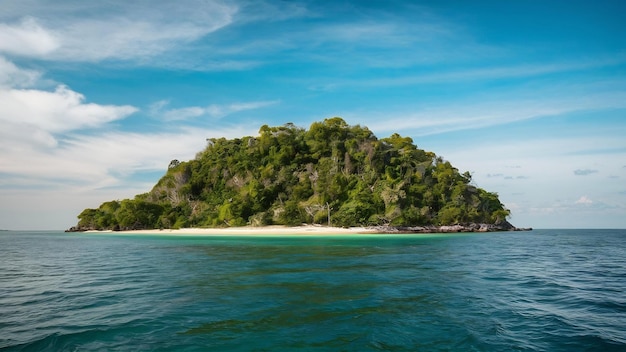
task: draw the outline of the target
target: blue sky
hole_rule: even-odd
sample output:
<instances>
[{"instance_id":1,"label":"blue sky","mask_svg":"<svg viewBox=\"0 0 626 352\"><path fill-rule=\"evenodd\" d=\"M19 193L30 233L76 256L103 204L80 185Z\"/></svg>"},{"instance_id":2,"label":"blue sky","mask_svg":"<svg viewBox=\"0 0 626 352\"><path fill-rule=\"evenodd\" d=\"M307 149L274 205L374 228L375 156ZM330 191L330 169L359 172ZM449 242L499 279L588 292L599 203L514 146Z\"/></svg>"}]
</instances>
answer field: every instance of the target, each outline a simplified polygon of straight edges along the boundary
<instances>
[{"instance_id":1,"label":"blue sky","mask_svg":"<svg viewBox=\"0 0 626 352\"><path fill-rule=\"evenodd\" d=\"M291 122L306 129L313 122L337 115L351 123L369 127L380 139L396 132L411 137L419 147L439 154L463 172L470 171L477 186L496 192L512 213L511 222L518 226L546 227L626 228L626 20L626 1L247 1L160 1L4 0L0 8L0 229L65 229L75 224L78 212L108 200L130 198L151 189L173 159L188 160L205 147L206 138L256 135L261 124L280 125Z\"/></svg>"}]
</instances>

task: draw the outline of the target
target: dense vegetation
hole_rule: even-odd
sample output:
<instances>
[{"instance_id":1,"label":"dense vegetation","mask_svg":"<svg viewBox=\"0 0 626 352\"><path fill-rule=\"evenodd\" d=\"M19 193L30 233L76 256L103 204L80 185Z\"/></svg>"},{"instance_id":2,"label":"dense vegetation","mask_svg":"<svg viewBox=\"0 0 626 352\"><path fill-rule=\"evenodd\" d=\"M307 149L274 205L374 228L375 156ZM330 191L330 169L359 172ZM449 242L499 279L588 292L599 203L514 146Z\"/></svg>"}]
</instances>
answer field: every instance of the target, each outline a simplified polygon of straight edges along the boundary
<instances>
[{"instance_id":1,"label":"dense vegetation","mask_svg":"<svg viewBox=\"0 0 626 352\"><path fill-rule=\"evenodd\" d=\"M172 161L167 171L150 192L126 200L105 202L98 209L85 209L79 216L78 229L135 229L238 226L247 225L260 226L273 224L298 225L303 223L330 224L337 226L389 225L398 226L445 225L464 223L500 223L510 214L495 194L472 185L469 172L461 173L448 162L432 153L416 148L412 139L395 134L379 140L369 129L358 125L350 126L339 117L313 123L307 131L290 123L279 127L261 126L258 137L208 139L208 147L189 162Z\"/></svg>"}]
</instances>

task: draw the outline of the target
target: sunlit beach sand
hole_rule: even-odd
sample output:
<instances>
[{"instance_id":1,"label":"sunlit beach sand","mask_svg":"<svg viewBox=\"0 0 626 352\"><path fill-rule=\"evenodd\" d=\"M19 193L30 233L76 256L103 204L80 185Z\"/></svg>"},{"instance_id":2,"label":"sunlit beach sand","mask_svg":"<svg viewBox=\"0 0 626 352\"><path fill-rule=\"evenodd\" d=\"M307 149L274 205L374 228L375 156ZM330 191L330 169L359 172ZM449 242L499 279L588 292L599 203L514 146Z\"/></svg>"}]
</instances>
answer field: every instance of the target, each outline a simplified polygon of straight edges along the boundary
<instances>
[{"instance_id":1,"label":"sunlit beach sand","mask_svg":"<svg viewBox=\"0 0 626 352\"><path fill-rule=\"evenodd\" d=\"M291 227L283 226L273 226L255 227L251 226L223 228L193 228L171 229L163 229L120 231L115 232L111 231L87 231L84 233L110 233L135 235L153 235L157 234L170 235L199 235L228 236L239 235L243 236L260 235L327 235L350 234L373 234L382 233L374 228L362 227L348 227L350 228L307 225Z\"/></svg>"}]
</instances>

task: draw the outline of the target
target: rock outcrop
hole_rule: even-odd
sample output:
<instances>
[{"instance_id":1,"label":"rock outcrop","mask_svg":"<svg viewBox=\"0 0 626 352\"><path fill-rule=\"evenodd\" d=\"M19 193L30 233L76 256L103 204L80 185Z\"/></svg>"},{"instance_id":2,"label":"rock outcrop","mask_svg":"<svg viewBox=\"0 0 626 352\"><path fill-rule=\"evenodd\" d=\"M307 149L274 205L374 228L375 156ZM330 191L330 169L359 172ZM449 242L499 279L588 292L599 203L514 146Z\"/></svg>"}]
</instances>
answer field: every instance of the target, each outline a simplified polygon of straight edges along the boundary
<instances>
[{"instance_id":1,"label":"rock outcrop","mask_svg":"<svg viewBox=\"0 0 626 352\"><path fill-rule=\"evenodd\" d=\"M379 226L372 228L376 231L382 233L460 233L483 232L523 231L531 231L533 228L518 228L506 221L495 224L474 223L466 224L459 224L443 226L425 226L405 227L383 226Z\"/></svg>"}]
</instances>

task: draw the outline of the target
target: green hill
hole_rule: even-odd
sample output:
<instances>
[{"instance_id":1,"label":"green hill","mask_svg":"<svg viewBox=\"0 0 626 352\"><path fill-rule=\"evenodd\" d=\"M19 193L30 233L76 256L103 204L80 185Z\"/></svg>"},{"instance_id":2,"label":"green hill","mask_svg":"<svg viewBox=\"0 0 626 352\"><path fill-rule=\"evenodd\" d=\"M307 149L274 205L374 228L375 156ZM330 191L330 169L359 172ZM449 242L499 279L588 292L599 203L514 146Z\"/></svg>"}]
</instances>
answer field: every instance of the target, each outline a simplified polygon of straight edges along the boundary
<instances>
[{"instance_id":1,"label":"green hill","mask_svg":"<svg viewBox=\"0 0 626 352\"><path fill-rule=\"evenodd\" d=\"M412 139L395 134L379 140L367 127L351 126L339 117L312 124L308 130L289 124L277 127L262 126L257 137L209 139L206 149L197 154L195 159L186 162L172 161L167 171L150 192L138 195L133 199L105 202L96 209L86 209L78 215L79 221L74 230L116 230L194 227L260 226L276 224L299 225L303 223L339 226L421 226L477 223L496 224L504 222L509 213L495 194L472 185L470 172L461 173L448 162L430 152L417 148Z\"/></svg>"}]
</instances>

